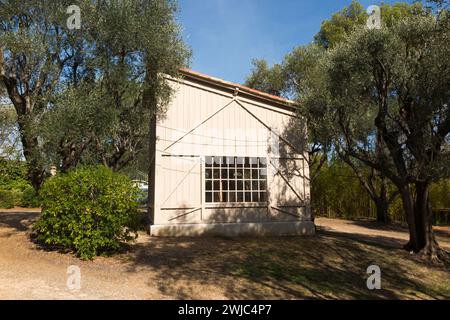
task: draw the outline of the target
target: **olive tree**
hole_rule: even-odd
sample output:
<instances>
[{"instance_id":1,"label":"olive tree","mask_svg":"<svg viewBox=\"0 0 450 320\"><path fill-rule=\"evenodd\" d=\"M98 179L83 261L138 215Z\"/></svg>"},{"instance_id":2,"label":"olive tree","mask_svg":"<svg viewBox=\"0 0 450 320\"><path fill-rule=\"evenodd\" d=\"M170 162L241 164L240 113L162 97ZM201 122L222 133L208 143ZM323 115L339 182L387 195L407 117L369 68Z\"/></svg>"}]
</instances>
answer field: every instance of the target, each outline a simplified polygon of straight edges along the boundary
<instances>
[{"instance_id":1,"label":"olive tree","mask_svg":"<svg viewBox=\"0 0 450 320\"><path fill-rule=\"evenodd\" d=\"M16 111L24 156L27 161L30 180L35 188L41 187L49 162L56 162L62 170L67 170L81 162L99 162L117 170L134 160L137 154L148 149L148 123L154 114L164 114L164 107L170 99L171 91L162 74L176 76L179 68L186 66L190 53L183 42L174 15L177 9L175 1L170 0L78 1L81 17L80 29L70 29L67 24L69 1L29 1L7 0L0 3L0 81L6 88L7 94ZM154 96L155 103L149 104L144 98L146 94Z\"/></svg>"},{"instance_id":2,"label":"olive tree","mask_svg":"<svg viewBox=\"0 0 450 320\"><path fill-rule=\"evenodd\" d=\"M327 100L321 113L325 112L332 118L342 147L348 155L378 171L391 180L399 190L409 228L410 239L405 248L410 251L419 252L423 250L425 254L433 259L440 259L446 257L434 238L432 226L432 210L429 198L429 186L433 182L450 176L450 154L449 150L450 118L449 102L450 66L450 31L447 19L436 19L435 15L423 13L403 19L379 30L360 29L354 32L345 40L329 52L325 62L327 89ZM376 154L367 150L367 143L378 146ZM365 138L371 131L374 138L370 142Z\"/></svg>"}]
</instances>

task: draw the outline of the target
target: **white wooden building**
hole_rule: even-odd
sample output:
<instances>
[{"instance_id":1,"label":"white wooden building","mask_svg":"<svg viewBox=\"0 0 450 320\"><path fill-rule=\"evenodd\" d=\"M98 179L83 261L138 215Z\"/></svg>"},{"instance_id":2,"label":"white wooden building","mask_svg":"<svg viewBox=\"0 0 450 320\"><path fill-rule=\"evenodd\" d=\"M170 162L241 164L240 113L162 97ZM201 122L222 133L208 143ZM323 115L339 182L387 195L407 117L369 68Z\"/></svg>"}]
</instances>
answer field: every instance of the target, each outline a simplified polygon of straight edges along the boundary
<instances>
[{"instance_id":1,"label":"white wooden building","mask_svg":"<svg viewBox=\"0 0 450 320\"><path fill-rule=\"evenodd\" d=\"M151 234L155 236L186 236L207 234L236 235L248 234L261 235L288 235L313 234L315 230L310 208L309 170L306 159L306 126L296 113L292 102L281 98L189 70L182 70L183 79L169 79L176 92L164 118L158 119L154 126L155 143L154 147L153 176L149 184L154 192L149 198Z\"/></svg>"}]
</instances>

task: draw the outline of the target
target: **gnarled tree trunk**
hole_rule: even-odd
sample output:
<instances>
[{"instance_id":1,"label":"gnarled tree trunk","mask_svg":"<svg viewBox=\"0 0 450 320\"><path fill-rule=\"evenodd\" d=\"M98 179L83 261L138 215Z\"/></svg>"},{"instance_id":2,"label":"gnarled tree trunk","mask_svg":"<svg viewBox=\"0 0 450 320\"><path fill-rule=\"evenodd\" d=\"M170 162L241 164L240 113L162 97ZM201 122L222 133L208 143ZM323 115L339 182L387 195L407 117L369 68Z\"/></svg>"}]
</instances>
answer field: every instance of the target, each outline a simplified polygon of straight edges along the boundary
<instances>
[{"instance_id":1,"label":"gnarled tree trunk","mask_svg":"<svg viewBox=\"0 0 450 320\"><path fill-rule=\"evenodd\" d=\"M412 193L409 184L405 184L404 186L399 187L400 194L402 199L403 207L405 215L409 230L409 242L403 248L408 251L420 252L418 238L416 226L416 222L414 212L414 201Z\"/></svg>"},{"instance_id":2,"label":"gnarled tree trunk","mask_svg":"<svg viewBox=\"0 0 450 320\"><path fill-rule=\"evenodd\" d=\"M429 197L429 190L430 182L418 182L415 184L416 188L415 214L417 232L419 244L419 249L424 251L422 252L433 261L438 260L442 260L447 257L447 253L441 249L435 238L433 230L433 215L432 206Z\"/></svg>"},{"instance_id":3,"label":"gnarled tree trunk","mask_svg":"<svg viewBox=\"0 0 450 320\"><path fill-rule=\"evenodd\" d=\"M18 113L23 110L27 111L30 107L24 107L19 104L14 104L18 115L18 126L21 138L23 153L27 163L28 173L27 171L28 178L35 190L39 190L44 182L45 174L45 170L42 165L38 139L34 133L29 122L29 112L25 114Z\"/></svg>"},{"instance_id":4,"label":"gnarled tree trunk","mask_svg":"<svg viewBox=\"0 0 450 320\"><path fill-rule=\"evenodd\" d=\"M416 253L423 252L423 254L433 261L440 261L448 258L448 254L443 250L440 247L434 236L433 227L433 215L431 203L429 197L429 182L415 182L415 196L413 197L409 185L402 192L402 198L408 223L410 234L410 241L405 245L405 249Z\"/></svg>"},{"instance_id":5,"label":"gnarled tree trunk","mask_svg":"<svg viewBox=\"0 0 450 320\"><path fill-rule=\"evenodd\" d=\"M389 223L390 221L389 214L389 210L390 202L388 196L388 192L387 183L385 178L381 176L380 179L381 179L381 183L379 195L373 198L374 203L375 201L377 217L377 222L384 223Z\"/></svg>"}]
</instances>

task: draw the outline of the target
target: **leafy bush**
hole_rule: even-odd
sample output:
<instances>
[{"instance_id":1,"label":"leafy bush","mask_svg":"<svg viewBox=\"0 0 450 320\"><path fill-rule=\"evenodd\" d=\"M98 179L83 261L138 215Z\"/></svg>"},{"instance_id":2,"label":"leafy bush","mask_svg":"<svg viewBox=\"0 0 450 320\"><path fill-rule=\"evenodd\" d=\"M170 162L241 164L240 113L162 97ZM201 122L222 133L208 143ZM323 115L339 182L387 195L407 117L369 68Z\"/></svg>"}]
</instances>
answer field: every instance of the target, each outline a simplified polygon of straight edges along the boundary
<instances>
[{"instance_id":1,"label":"leafy bush","mask_svg":"<svg viewBox=\"0 0 450 320\"><path fill-rule=\"evenodd\" d=\"M39 207L39 202L37 193L27 180L27 170L26 163L23 161L0 159L0 189L1 193L0 198L0 208L10 208L15 206L32 207Z\"/></svg>"},{"instance_id":2,"label":"leafy bush","mask_svg":"<svg viewBox=\"0 0 450 320\"><path fill-rule=\"evenodd\" d=\"M16 192L14 191L8 190L4 190L0 189L0 208L7 208L5 209L13 208L15 205L16 207L17 199L18 197Z\"/></svg>"},{"instance_id":3,"label":"leafy bush","mask_svg":"<svg viewBox=\"0 0 450 320\"><path fill-rule=\"evenodd\" d=\"M137 210L137 204L136 199L138 191L127 177L121 174L115 173L103 166L79 168L66 174L61 174L46 181L40 192L42 204L42 215L34 226L37 241L43 244L64 249L73 250L81 259L90 259L98 255L114 251L120 248L122 242L134 240L137 236L136 231L138 227Z\"/></svg>"},{"instance_id":4,"label":"leafy bush","mask_svg":"<svg viewBox=\"0 0 450 320\"><path fill-rule=\"evenodd\" d=\"M20 204L22 207L29 208L37 208L41 206L40 200L38 192L31 186L27 186L23 191L22 194Z\"/></svg>"},{"instance_id":5,"label":"leafy bush","mask_svg":"<svg viewBox=\"0 0 450 320\"><path fill-rule=\"evenodd\" d=\"M8 160L0 158L0 184L2 187L2 189L11 189L15 188L16 189L22 186L27 185L26 176L27 170L26 163L22 161L12 160Z\"/></svg>"}]
</instances>

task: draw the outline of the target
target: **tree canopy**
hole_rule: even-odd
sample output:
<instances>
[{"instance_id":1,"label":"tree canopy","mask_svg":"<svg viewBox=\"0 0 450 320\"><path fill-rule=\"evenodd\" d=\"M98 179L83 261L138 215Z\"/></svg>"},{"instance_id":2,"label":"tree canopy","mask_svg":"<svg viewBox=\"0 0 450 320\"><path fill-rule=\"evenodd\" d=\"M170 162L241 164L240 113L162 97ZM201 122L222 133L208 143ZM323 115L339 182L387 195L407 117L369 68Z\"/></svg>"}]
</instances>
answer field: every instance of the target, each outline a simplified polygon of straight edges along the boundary
<instances>
[{"instance_id":1,"label":"tree canopy","mask_svg":"<svg viewBox=\"0 0 450 320\"><path fill-rule=\"evenodd\" d=\"M82 1L78 2L81 14L81 30L67 28L69 1L27 1L9 0L0 2L0 81L4 86L17 114L18 124L23 150L29 169L29 177L35 187L39 188L50 164L57 164L63 170L67 170L80 162L101 163L115 169L120 169L135 159L137 154L146 150L149 118L156 114L162 115L172 93L163 75L176 76L179 69L188 63L190 52L181 39L179 27L174 16L177 9L175 2L171 0ZM150 89L155 97L155 103L150 105L143 102L144 92ZM150 64L158 76L151 78L147 76Z\"/></svg>"},{"instance_id":2,"label":"tree canopy","mask_svg":"<svg viewBox=\"0 0 450 320\"><path fill-rule=\"evenodd\" d=\"M337 13L323 23L313 43L295 48L281 63L283 87L279 92L297 100L300 114L307 118L310 136L310 156L312 160L322 157L318 165L309 163L317 171L330 153L335 153L352 168L374 201L389 204L388 194L393 195L400 194L410 231L410 241L404 248L418 252L422 250L429 256L441 258L442 254L434 238L431 227L432 219L429 191L431 183L449 178L449 89L449 34L448 11L441 9L437 11L428 9L417 3L411 5L401 3L381 6L381 29L370 30L365 26L368 15L359 3L353 1L350 6ZM262 79L253 81L257 89L268 87L274 71L264 65L264 72L253 71L253 75L259 75ZM386 189L392 184L398 191ZM275 86L280 87L278 79ZM296 130L294 125L290 130Z\"/></svg>"}]
</instances>

